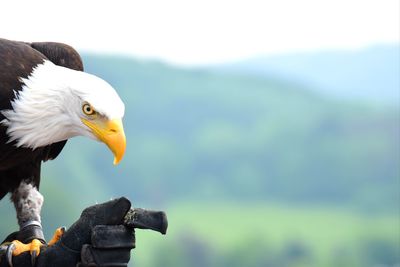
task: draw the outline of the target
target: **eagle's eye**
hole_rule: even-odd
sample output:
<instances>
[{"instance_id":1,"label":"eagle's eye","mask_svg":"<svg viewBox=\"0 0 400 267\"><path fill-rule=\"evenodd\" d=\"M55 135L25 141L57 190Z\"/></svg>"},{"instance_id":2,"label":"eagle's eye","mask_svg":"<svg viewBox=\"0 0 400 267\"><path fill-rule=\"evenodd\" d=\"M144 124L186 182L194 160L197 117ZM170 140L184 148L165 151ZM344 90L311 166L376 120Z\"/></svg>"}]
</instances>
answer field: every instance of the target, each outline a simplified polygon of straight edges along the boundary
<instances>
[{"instance_id":1,"label":"eagle's eye","mask_svg":"<svg viewBox=\"0 0 400 267\"><path fill-rule=\"evenodd\" d=\"M96 112L92 106L90 104L86 103L84 104L83 104L82 108L83 112L87 115L94 115Z\"/></svg>"}]
</instances>

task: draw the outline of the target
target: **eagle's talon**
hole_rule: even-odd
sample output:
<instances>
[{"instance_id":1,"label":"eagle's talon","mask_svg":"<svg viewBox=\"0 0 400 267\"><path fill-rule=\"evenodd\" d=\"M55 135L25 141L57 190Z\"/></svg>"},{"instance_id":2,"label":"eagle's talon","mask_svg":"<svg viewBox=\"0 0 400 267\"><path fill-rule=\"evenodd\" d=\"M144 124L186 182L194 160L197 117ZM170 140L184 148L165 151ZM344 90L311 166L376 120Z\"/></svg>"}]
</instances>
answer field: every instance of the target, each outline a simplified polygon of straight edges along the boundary
<instances>
[{"instance_id":1,"label":"eagle's talon","mask_svg":"<svg viewBox=\"0 0 400 267\"><path fill-rule=\"evenodd\" d=\"M31 251L31 266L34 267L36 262L37 252L35 251Z\"/></svg>"},{"instance_id":2,"label":"eagle's talon","mask_svg":"<svg viewBox=\"0 0 400 267\"><path fill-rule=\"evenodd\" d=\"M6 259L8 263L9 266L12 267L13 267L12 259L13 255L13 251L15 250L15 245L14 243L10 243L7 248L6 253Z\"/></svg>"}]
</instances>

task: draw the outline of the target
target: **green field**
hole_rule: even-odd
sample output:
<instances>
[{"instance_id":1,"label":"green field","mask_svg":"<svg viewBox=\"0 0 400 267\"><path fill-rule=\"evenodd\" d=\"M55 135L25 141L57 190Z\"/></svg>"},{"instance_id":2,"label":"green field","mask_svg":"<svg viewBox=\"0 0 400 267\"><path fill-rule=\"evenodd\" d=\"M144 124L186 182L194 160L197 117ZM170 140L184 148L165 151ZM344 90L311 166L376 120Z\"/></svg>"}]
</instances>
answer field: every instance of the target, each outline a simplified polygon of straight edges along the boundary
<instances>
[{"instance_id":1,"label":"green field","mask_svg":"<svg viewBox=\"0 0 400 267\"><path fill-rule=\"evenodd\" d=\"M167 209L170 225L168 234L165 238L159 234L141 231L137 233L137 247L134 251L134 258L135 266L197 266L196 262L201 261L208 266L344 266L374 266L378 264L389 264L398 262L400 255L400 240L399 217L391 215L378 215L354 213L349 209L343 209L328 207L304 207L286 206L279 204L271 204L251 203L247 204L229 203L205 204L189 203L183 204L179 203ZM167 262L159 263L160 258L167 259ZM158 256L161 252L164 257Z\"/></svg>"}]
</instances>

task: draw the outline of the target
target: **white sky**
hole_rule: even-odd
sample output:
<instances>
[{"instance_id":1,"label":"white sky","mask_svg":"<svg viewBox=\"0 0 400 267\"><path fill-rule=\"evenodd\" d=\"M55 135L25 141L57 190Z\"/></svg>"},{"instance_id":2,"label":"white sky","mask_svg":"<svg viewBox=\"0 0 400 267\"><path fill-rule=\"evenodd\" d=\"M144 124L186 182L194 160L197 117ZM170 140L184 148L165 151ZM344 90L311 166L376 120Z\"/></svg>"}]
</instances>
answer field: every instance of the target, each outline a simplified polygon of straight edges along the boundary
<instances>
[{"instance_id":1,"label":"white sky","mask_svg":"<svg viewBox=\"0 0 400 267\"><path fill-rule=\"evenodd\" d=\"M0 36L9 39L29 41L58 41L67 43L82 51L112 52L159 59L176 64L193 65L232 61L252 56L278 53L341 48L356 48L383 43L400 43L400 0L335 0L331 1L317 0L277 0L273 1L239 0L134 0L130 1L110 0L106 1L80 0L57 1L53 0L13 0L0 2Z\"/></svg>"}]
</instances>

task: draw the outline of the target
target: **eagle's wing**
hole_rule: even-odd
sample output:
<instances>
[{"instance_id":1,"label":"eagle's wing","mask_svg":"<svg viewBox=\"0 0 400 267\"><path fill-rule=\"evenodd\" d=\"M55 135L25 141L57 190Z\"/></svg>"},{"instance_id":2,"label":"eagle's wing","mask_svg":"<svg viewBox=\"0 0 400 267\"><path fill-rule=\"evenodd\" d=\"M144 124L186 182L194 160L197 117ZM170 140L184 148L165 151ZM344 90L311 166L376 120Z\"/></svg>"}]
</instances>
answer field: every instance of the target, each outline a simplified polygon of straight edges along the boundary
<instances>
[{"instance_id":1,"label":"eagle's wing","mask_svg":"<svg viewBox=\"0 0 400 267\"><path fill-rule=\"evenodd\" d=\"M11 101L15 98L15 91L21 90L22 84L21 80L18 78L27 78L34 67L43 62L46 58L43 54L33 49L25 43L12 41L0 38L0 110L12 109Z\"/></svg>"},{"instance_id":2,"label":"eagle's wing","mask_svg":"<svg viewBox=\"0 0 400 267\"><path fill-rule=\"evenodd\" d=\"M35 42L30 44L30 46L44 55L48 59L57 65L65 67L79 71L83 71L83 65L82 60L79 54L75 49L68 45L62 43L50 42ZM68 140L64 140L50 145L48 151L47 156L43 159L44 161L56 158L63 148L67 141Z\"/></svg>"},{"instance_id":3,"label":"eagle's wing","mask_svg":"<svg viewBox=\"0 0 400 267\"><path fill-rule=\"evenodd\" d=\"M30 44L32 48L33 48L43 54L47 58L55 64L61 66L80 71L83 71L83 65L82 60L79 54L75 49L68 45L62 43L50 42L35 42Z\"/></svg>"}]
</instances>

